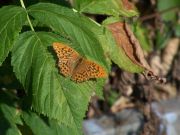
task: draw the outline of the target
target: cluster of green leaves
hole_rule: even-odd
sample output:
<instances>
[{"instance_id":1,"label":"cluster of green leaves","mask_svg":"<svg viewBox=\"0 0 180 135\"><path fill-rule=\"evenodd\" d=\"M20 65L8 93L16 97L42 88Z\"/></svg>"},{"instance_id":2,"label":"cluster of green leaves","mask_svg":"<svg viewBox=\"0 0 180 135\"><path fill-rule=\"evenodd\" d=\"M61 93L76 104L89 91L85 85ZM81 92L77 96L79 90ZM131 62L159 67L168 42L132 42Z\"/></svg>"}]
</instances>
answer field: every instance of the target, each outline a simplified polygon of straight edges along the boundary
<instances>
[{"instance_id":1,"label":"cluster of green leaves","mask_svg":"<svg viewBox=\"0 0 180 135\"><path fill-rule=\"evenodd\" d=\"M157 7L160 13L161 12L165 11L161 15L161 19L162 17L163 24L160 29L157 30L156 47L156 48L161 49L165 47L167 43L168 40L173 36L180 37L180 25L178 20L179 18L177 14L177 12L180 6L180 1L178 0L170 0L172 1L166 0L158 0Z\"/></svg>"},{"instance_id":2,"label":"cluster of green leaves","mask_svg":"<svg viewBox=\"0 0 180 135\"><path fill-rule=\"evenodd\" d=\"M117 18L120 15L130 17L139 14L134 10L128 11L121 4L117 4L117 0L104 0L103 5L101 0L78 0L73 3L75 9L48 3L40 3L30 6L26 9L19 6L7 6L0 8L0 66L10 53L8 58L10 59L13 71L22 86L12 88L18 90L23 88L26 94L23 98L19 98L16 93L9 92L8 87L3 88L1 85L0 98L0 126L0 134L17 135L22 134L51 135L49 134L74 135L78 135L82 134L81 124L91 97L95 92L100 97L102 97L102 86L104 85L105 79L98 79L95 81L89 81L82 83L76 83L60 75L56 63L56 59L52 46L52 42L62 42L67 44L79 52L83 56L96 62L101 65L109 72L110 68L110 59L122 68L128 71L135 72L139 72L143 70L133 63L116 44L110 32L103 26L84 16L82 13L89 13L111 15ZM29 23L27 17L29 15L35 31L29 29ZM32 111L34 111L44 116L38 115ZM112 7L107 10L110 4ZM105 57L106 53L109 57ZM95 7L91 5L96 5Z\"/></svg>"}]
</instances>

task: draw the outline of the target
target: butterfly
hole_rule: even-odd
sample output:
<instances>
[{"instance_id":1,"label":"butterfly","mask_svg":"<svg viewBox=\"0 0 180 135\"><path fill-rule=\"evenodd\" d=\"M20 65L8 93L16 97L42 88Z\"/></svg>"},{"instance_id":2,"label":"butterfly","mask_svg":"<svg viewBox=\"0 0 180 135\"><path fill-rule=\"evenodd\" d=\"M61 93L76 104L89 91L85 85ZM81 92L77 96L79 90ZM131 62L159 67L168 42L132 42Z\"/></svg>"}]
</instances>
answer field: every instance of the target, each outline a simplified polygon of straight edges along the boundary
<instances>
[{"instance_id":1,"label":"butterfly","mask_svg":"<svg viewBox=\"0 0 180 135\"><path fill-rule=\"evenodd\" d=\"M58 66L60 69L60 73L66 77L70 77L73 81L78 82L82 82L86 81L90 79L97 78L103 78L107 77L107 74L103 67L96 63L92 61L88 60L84 58L77 52L72 48L67 45L58 42L54 42L53 44L53 48L57 55L58 59Z\"/></svg>"}]
</instances>

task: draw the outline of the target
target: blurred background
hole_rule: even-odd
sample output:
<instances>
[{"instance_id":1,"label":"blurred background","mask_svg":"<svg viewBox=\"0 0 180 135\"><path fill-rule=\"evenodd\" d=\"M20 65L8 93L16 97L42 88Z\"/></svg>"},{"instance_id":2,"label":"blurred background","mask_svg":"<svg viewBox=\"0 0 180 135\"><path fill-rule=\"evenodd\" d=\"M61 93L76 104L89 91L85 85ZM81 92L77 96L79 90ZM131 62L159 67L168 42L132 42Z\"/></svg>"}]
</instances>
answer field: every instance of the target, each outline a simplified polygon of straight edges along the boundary
<instances>
[{"instance_id":1,"label":"blurred background","mask_svg":"<svg viewBox=\"0 0 180 135\"><path fill-rule=\"evenodd\" d=\"M108 79L104 87L104 99L100 99L97 97L93 97L89 106L89 108L83 123L84 134L87 135L179 135L180 131L180 57L180 0L131 0L130 2L136 6L141 16L136 20L138 31L134 29L134 33L141 44L147 60L155 73L161 76L166 77L167 81L165 84L154 83L145 79L143 75L131 73L124 71L114 64L112 65L112 69ZM2 67L0 67L0 87L23 89L16 79L12 71L12 67L10 65L10 58L7 58ZM20 1L12 0L0 0L0 7L5 5L14 4L18 5ZM51 2L67 6L70 6L71 0L70 2L61 0L46 0L48 2ZM106 18L106 16L98 15L91 15L90 17L100 23ZM27 6L39 2L44 2L45 0L27 0L25 2ZM20 98L24 93L20 89L17 94Z\"/></svg>"},{"instance_id":2,"label":"blurred background","mask_svg":"<svg viewBox=\"0 0 180 135\"><path fill-rule=\"evenodd\" d=\"M180 131L180 99L179 95L180 89L180 35L180 0L130 0L137 8L141 16L138 18L136 27L138 31L134 30L134 33L140 42L147 60L155 73L161 76L166 77L167 81L165 84L159 84L146 80L142 75L129 73L118 68L115 64L112 66L112 70L108 80L104 88L104 100L100 100L94 96L88 110L87 119L84 123L84 129L87 135L123 135L179 135ZM96 19L102 19L102 16L96 16Z\"/></svg>"}]
</instances>

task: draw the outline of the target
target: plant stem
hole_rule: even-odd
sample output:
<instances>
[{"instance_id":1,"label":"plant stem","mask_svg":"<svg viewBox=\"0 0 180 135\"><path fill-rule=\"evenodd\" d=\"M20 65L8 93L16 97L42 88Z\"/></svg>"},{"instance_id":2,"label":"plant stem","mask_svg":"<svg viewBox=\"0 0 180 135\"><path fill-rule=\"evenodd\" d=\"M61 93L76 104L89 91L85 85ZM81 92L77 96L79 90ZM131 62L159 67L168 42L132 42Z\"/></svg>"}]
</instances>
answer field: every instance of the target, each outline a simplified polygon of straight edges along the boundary
<instances>
[{"instance_id":1,"label":"plant stem","mask_svg":"<svg viewBox=\"0 0 180 135\"><path fill-rule=\"evenodd\" d=\"M158 16L159 15L160 15L173 10L177 10L178 12L178 6L174 6L176 7L172 7L158 12L156 12L152 14L145 16L141 17L140 20L142 22L153 18Z\"/></svg>"},{"instance_id":2,"label":"plant stem","mask_svg":"<svg viewBox=\"0 0 180 135\"><path fill-rule=\"evenodd\" d=\"M28 13L27 14L27 19L29 24L32 31L35 31L30 20ZM24 4L23 0L20 0L21 5L25 10L26 8ZM27 11L26 10L26 12L27 12Z\"/></svg>"}]
</instances>

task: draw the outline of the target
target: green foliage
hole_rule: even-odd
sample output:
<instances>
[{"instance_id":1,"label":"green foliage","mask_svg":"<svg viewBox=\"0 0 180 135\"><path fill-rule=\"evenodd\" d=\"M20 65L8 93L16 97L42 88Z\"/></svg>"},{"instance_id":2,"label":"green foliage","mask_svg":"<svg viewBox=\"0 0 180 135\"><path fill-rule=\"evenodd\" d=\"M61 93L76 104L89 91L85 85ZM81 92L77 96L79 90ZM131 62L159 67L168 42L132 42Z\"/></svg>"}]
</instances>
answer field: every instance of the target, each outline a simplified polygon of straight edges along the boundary
<instances>
[{"instance_id":1,"label":"green foliage","mask_svg":"<svg viewBox=\"0 0 180 135\"><path fill-rule=\"evenodd\" d=\"M135 73L138 73L143 71L143 68L136 64L131 61L126 55L124 51L124 50L117 46L116 42L115 42L114 38L111 33L107 30L105 30L104 33L104 35L100 35L98 36L101 43L103 47L103 48L107 53L113 62L117 64L118 66L127 71Z\"/></svg>"},{"instance_id":2,"label":"green foliage","mask_svg":"<svg viewBox=\"0 0 180 135\"><path fill-rule=\"evenodd\" d=\"M31 15L36 19L52 28L53 31L60 33L64 33L66 35L65 36L69 37L71 41L77 49L79 53L80 53L85 56L89 59L92 59L99 62L103 64L107 67L105 60L103 56L103 51L97 39L92 32L93 31L86 26L87 25L91 25L92 21L85 19L82 15L82 17L77 13L73 12L72 10L52 4L45 4L42 3L31 6L28 11L30 15Z\"/></svg>"},{"instance_id":3,"label":"green foliage","mask_svg":"<svg viewBox=\"0 0 180 135\"><path fill-rule=\"evenodd\" d=\"M176 7L176 8L180 7L180 1L178 0L158 0L158 10L161 11ZM163 20L168 21L176 20L176 17L175 10L172 10L163 14L162 15Z\"/></svg>"},{"instance_id":4,"label":"green foliage","mask_svg":"<svg viewBox=\"0 0 180 135\"><path fill-rule=\"evenodd\" d=\"M119 95L116 91L112 90L111 89L110 94L108 98L108 102L110 105L111 107L113 105L118 98Z\"/></svg>"},{"instance_id":5,"label":"green foliage","mask_svg":"<svg viewBox=\"0 0 180 135\"><path fill-rule=\"evenodd\" d=\"M172 35L173 31L174 30L170 27L172 27L171 24L164 24L163 23L164 27L163 31L157 30L156 45L156 49L161 49L165 47L168 41Z\"/></svg>"},{"instance_id":6,"label":"green foliage","mask_svg":"<svg viewBox=\"0 0 180 135\"><path fill-rule=\"evenodd\" d=\"M7 134L8 135L20 135L24 134L25 135L32 135L30 134L39 135L66 135L70 134L75 135L80 135L77 131L76 129L69 127L58 121L54 119L48 119L50 118L40 116L33 112L34 111L21 110L18 108L20 104L19 103L19 99L15 98L14 99L15 95L14 95L7 90L2 91L1 89L0 94L0 134L3 135Z\"/></svg>"},{"instance_id":7,"label":"green foliage","mask_svg":"<svg viewBox=\"0 0 180 135\"><path fill-rule=\"evenodd\" d=\"M13 43L15 38L17 38L18 35L22 27L22 26L26 20L26 13L24 9L20 7L11 6L7 6L0 9L0 15L1 19L0 28L0 61L0 66L7 56L9 52L12 48Z\"/></svg>"},{"instance_id":8,"label":"green foliage","mask_svg":"<svg viewBox=\"0 0 180 135\"><path fill-rule=\"evenodd\" d=\"M110 70L110 59L127 71L136 72L142 71L142 68L134 64L116 44L110 32L103 26L95 22L72 9L54 4L44 3L40 3L30 6L27 10L17 6L8 6L0 8L0 65L2 64L0 75L1 75L0 82L4 81L3 75L12 74L12 70L10 64L10 60L15 75L24 88L14 85L13 88L4 85L0 85L1 87L5 87L5 92L1 90L0 93L0 126L0 134L18 135L23 134L27 134L28 130L34 134L39 135L45 134L78 135L82 134L81 124L89 102L92 95L95 94L102 98L102 88L105 82L105 79L100 79L92 80L81 83L76 83L67 78L64 77L58 72L56 56L52 48L52 42L62 42L67 44L78 52L84 57L96 62L105 68L108 74ZM129 17L137 14L137 11L126 11L121 5L116 8L117 1L108 0L104 2L104 4L97 1L96 6L91 9L89 3L82 1L77 1L76 5L85 3L87 8L80 9L79 11L89 13L95 13L111 15L118 16L120 15ZM21 90L25 92L24 98L29 102L27 102L21 97L14 93L12 97L8 94L10 90L15 88L16 92ZM30 23L27 18L29 14L31 22L35 22L34 31L27 29L27 25ZM8 55L9 51L12 55L9 55L7 63L3 62ZM3 70L9 66L8 72L3 72ZM43 27L45 29L40 31L39 27ZM114 11L109 8L110 3ZM43 116L39 116L35 112L39 114L43 114ZM108 8L107 12L101 12L106 10ZM14 102L15 98L18 102Z\"/></svg>"},{"instance_id":9,"label":"green foliage","mask_svg":"<svg viewBox=\"0 0 180 135\"><path fill-rule=\"evenodd\" d=\"M43 118L32 112L23 112L22 117L26 124L31 128L32 132L36 135L67 135L69 134L74 135L78 134L79 135L75 129L68 127L62 123L58 122L57 120L51 119L51 120L44 117L45 118ZM34 126L35 125L37 126Z\"/></svg>"},{"instance_id":10,"label":"green foliage","mask_svg":"<svg viewBox=\"0 0 180 135\"><path fill-rule=\"evenodd\" d=\"M158 0L157 7L159 11L162 19L164 23L161 24L157 30L156 43L156 49L161 49L165 47L167 43L168 40L171 38L174 32L176 34L174 35L178 37L178 9L180 5L180 1L178 0L170 0L172 1L166 0Z\"/></svg>"},{"instance_id":11,"label":"green foliage","mask_svg":"<svg viewBox=\"0 0 180 135\"><path fill-rule=\"evenodd\" d=\"M102 0L104 1L100 0L75 0L74 6L78 11L82 13L99 14L110 15L117 16L122 15L120 16L131 17L139 14L138 13L136 10L127 10L123 5L122 1L120 0Z\"/></svg>"},{"instance_id":12,"label":"green foliage","mask_svg":"<svg viewBox=\"0 0 180 135\"><path fill-rule=\"evenodd\" d=\"M175 27L175 35L178 37L180 37L180 24L177 24Z\"/></svg>"},{"instance_id":13,"label":"green foliage","mask_svg":"<svg viewBox=\"0 0 180 135\"><path fill-rule=\"evenodd\" d=\"M152 44L148 38L148 33L147 29L143 28L145 27L142 27L140 23L137 23L134 27L134 32L137 38L138 39L140 44L143 49L144 50L148 52L152 51L152 45L151 47Z\"/></svg>"},{"instance_id":14,"label":"green foliage","mask_svg":"<svg viewBox=\"0 0 180 135\"><path fill-rule=\"evenodd\" d=\"M9 93L7 93L6 93L1 90L0 91L0 134L3 135L7 134L8 135L19 135L21 134L19 130L18 129L16 124L22 124L22 122L20 118L20 110L16 109L16 108L14 104L13 98L11 97ZM9 97L8 95L9 94Z\"/></svg>"},{"instance_id":15,"label":"green foliage","mask_svg":"<svg viewBox=\"0 0 180 135\"><path fill-rule=\"evenodd\" d=\"M30 95L32 95L32 105L34 109L38 112L42 113L52 118L58 119L60 123L61 122L68 126L77 128L78 131L81 127L81 122L87 107L88 103L93 91L90 83L86 83L78 84L71 81L67 78L60 76L57 69L55 65L55 61L52 54L50 53L52 42L57 41L63 42L63 40L58 39L57 35L50 33L43 33L27 32L20 35L19 39L17 40L12 52L12 64L17 77L23 85ZM101 84L96 83L92 85L94 89L98 88L95 86Z\"/></svg>"}]
</instances>

